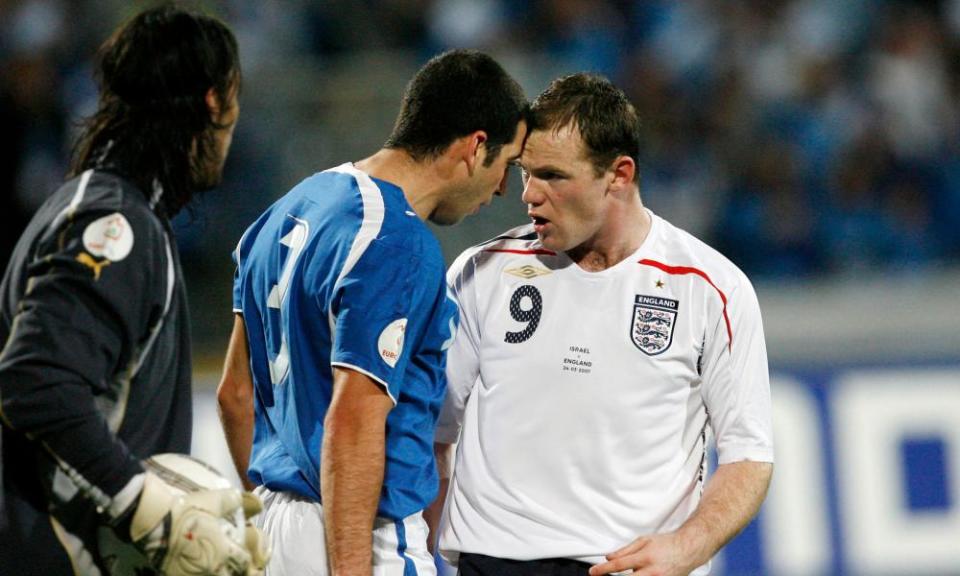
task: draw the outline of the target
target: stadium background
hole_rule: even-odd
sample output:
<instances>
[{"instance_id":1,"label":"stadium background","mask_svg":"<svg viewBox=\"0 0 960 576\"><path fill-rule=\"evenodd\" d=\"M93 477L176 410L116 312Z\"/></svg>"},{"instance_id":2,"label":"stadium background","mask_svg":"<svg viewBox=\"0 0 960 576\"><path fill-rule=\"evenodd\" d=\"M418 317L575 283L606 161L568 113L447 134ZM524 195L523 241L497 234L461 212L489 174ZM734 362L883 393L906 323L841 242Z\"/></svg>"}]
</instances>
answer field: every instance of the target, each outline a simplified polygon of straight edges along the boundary
<instances>
[{"instance_id":1,"label":"stadium background","mask_svg":"<svg viewBox=\"0 0 960 576\"><path fill-rule=\"evenodd\" d=\"M288 1L224 0L202 4L232 25L239 38L244 76L241 118L222 188L207 195L175 222L192 302L198 396L195 451L231 473L212 399L230 322L231 251L245 226L274 198L312 172L362 157L379 147L392 125L404 83L429 56L447 47L475 47L494 53L534 97L557 75L585 69L603 73L627 90L643 117L642 196L649 208L721 249L754 279L763 311L772 372L778 461L771 493L760 516L719 558L714 574L960 574L960 239L960 0L920 1L818 0L767 1L571 0L375 0ZM89 66L96 46L115 25L144 3L111 0L0 0L0 259L3 263L32 210L62 181L77 120L94 110L96 91ZM507 197L457 228L437 230L448 261L464 248L525 220L515 180Z\"/></svg>"}]
</instances>

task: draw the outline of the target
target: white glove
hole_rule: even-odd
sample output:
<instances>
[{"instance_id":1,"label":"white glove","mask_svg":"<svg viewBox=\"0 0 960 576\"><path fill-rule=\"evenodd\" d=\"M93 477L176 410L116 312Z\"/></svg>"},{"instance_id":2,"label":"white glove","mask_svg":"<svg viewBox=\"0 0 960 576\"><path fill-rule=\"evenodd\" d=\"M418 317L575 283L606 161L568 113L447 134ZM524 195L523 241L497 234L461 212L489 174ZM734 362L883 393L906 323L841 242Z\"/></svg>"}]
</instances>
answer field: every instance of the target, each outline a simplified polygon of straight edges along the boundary
<instances>
[{"instance_id":1,"label":"white glove","mask_svg":"<svg viewBox=\"0 0 960 576\"><path fill-rule=\"evenodd\" d=\"M242 493L210 467L196 459L178 454L160 454L147 460L143 487L130 524L130 534L133 542L150 560L155 567L168 576L256 576L262 574L269 555L259 532L248 520L262 509L259 499L251 493Z\"/></svg>"}]
</instances>

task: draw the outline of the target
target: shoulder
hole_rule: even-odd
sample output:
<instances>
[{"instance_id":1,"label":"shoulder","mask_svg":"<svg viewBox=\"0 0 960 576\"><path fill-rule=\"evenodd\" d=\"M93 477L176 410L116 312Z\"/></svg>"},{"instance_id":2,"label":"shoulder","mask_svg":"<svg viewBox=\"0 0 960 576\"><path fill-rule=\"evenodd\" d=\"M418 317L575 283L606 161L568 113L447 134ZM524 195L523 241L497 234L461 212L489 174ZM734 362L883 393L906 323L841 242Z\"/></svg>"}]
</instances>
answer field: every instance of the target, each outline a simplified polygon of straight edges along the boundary
<instances>
[{"instance_id":1,"label":"shoulder","mask_svg":"<svg viewBox=\"0 0 960 576\"><path fill-rule=\"evenodd\" d=\"M402 190L393 184L375 178L356 168L349 162L316 174L300 185L309 190L322 189L323 194L339 196L342 209L350 211L357 207L362 209L363 226L367 227L377 240L386 241L413 248L420 244L427 249L435 249L439 254L439 245L430 231L408 204Z\"/></svg>"},{"instance_id":2,"label":"shoulder","mask_svg":"<svg viewBox=\"0 0 960 576\"><path fill-rule=\"evenodd\" d=\"M85 244L106 240L116 239L115 244L121 246L157 241L165 237L165 229L160 217L155 213L150 201L144 193L132 183L115 174L101 171L89 170L66 182L48 201L44 207L48 224L47 235L50 239L59 237L58 244L65 238L82 235Z\"/></svg>"},{"instance_id":3,"label":"shoulder","mask_svg":"<svg viewBox=\"0 0 960 576\"><path fill-rule=\"evenodd\" d=\"M356 249L369 258L379 259L381 266L407 268L411 274L418 274L425 278L441 279L445 265L439 243L429 228L409 205L402 189L389 182L375 178L347 163L318 174L332 186L339 187L344 195L341 208L347 212L341 215L345 222L353 221L359 224L352 241L352 250Z\"/></svg>"},{"instance_id":4,"label":"shoulder","mask_svg":"<svg viewBox=\"0 0 960 576\"><path fill-rule=\"evenodd\" d=\"M642 260L641 264L658 268L669 274L693 274L701 277L720 291L727 293L746 287L749 291L753 290L751 282L741 269L724 255L700 239L686 231L653 214L658 229L655 247L649 258Z\"/></svg>"},{"instance_id":5,"label":"shoulder","mask_svg":"<svg viewBox=\"0 0 960 576\"><path fill-rule=\"evenodd\" d=\"M325 194L338 193L358 194L364 186L360 177L362 173L352 168L353 167L348 163L328 169L313 174L305 178L290 191L308 193L316 191L320 191Z\"/></svg>"},{"instance_id":6,"label":"shoulder","mask_svg":"<svg viewBox=\"0 0 960 576\"><path fill-rule=\"evenodd\" d=\"M75 213L85 210L108 210L112 211L146 209L150 209L146 195L132 183L113 173L90 169L64 182L46 202L44 208Z\"/></svg>"},{"instance_id":7,"label":"shoulder","mask_svg":"<svg viewBox=\"0 0 960 576\"><path fill-rule=\"evenodd\" d=\"M554 252L544 249L537 236L532 224L526 224L508 230L490 239L466 249L455 260L450 269L449 275L459 274L467 267L484 266L509 256L528 256L532 257L545 256L556 256Z\"/></svg>"},{"instance_id":8,"label":"shoulder","mask_svg":"<svg viewBox=\"0 0 960 576\"><path fill-rule=\"evenodd\" d=\"M71 278L71 282L78 279L113 298L123 299L134 293L139 298L148 291L163 297L168 287L167 279L176 262L173 242L162 219L153 212L148 199L131 183L113 174L97 171L88 171L64 183L43 205L26 231L17 258L17 267L25 272L23 278L46 276L56 271L50 278Z\"/></svg>"},{"instance_id":9,"label":"shoulder","mask_svg":"<svg viewBox=\"0 0 960 576\"><path fill-rule=\"evenodd\" d=\"M323 215L333 218L343 218L346 214L362 215L361 209L372 210L383 204L380 192L372 182L365 182L363 178L364 174L354 169L349 163L315 173L302 179L274 202L265 213L282 212L309 213L311 205Z\"/></svg>"}]
</instances>

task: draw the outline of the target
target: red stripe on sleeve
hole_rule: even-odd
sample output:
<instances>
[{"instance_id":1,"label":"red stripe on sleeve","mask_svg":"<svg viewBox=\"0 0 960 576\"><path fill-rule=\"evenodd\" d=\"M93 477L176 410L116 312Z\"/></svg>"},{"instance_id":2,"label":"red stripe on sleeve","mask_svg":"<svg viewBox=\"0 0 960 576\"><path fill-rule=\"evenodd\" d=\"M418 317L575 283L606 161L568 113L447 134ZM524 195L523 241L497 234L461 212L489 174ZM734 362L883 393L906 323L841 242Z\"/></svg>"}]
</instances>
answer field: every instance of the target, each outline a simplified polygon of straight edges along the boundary
<instances>
[{"instance_id":1,"label":"red stripe on sleeve","mask_svg":"<svg viewBox=\"0 0 960 576\"><path fill-rule=\"evenodd\" d=\"M657 268L668 274L677 275L694 274L701 277L716 290L720 297L723 304L723 314L728 334L729 342L728 348L732 350L732 331L730 321L727 312L727 299L723 291L716 286L705 272L695 267L679 266L673 266L649 259L644 259L637 262L640 264Z\"/></svg>"}]
</instances>

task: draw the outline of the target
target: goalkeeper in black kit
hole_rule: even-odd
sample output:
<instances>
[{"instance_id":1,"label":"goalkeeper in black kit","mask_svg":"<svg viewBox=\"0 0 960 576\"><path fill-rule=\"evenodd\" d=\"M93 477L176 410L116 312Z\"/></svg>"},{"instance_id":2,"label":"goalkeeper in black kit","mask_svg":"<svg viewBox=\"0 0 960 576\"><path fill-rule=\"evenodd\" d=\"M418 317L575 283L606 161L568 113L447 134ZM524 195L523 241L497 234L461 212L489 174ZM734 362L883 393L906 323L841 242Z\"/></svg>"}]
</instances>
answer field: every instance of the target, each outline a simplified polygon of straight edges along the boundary
<instances>
[{"instance_id":1,"label":"goalkeeper in black kit","mask_svg":"<svg viewBox=\"0 0 960 576\"><path fill-rule=\"evenodd\" d=\"M259 574L267 557L248 518L259 509L255 496L241 493L208 467L181 454L190 450L192 417L190 339L186 296L170 220L198 192L218 185L239 112L237 98L241 79L236 41L229 28L214 18L173 5L163 5L136 15L106 41L97 54L98 110L87 122L76 145L71 178L42 205L17 245L0 286L0 481L0 575L216 574Z\"/></svg>"}]
</instances>

